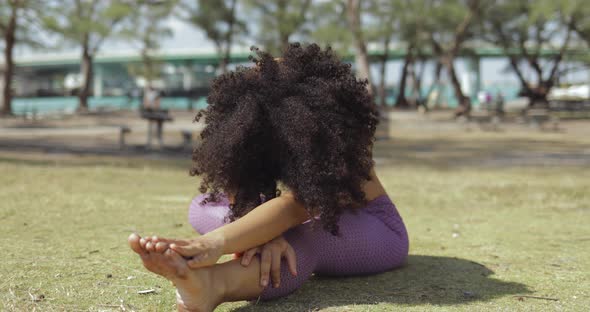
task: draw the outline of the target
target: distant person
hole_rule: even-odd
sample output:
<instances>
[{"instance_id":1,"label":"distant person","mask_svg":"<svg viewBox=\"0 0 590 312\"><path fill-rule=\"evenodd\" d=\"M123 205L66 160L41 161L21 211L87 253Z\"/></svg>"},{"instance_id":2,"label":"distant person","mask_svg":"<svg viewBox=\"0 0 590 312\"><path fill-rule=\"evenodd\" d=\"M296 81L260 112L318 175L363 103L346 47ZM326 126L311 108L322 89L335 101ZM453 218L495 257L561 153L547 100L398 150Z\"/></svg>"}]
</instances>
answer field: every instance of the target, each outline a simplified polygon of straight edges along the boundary
<instances>
[{"instance_id":1,"label":"distant person","mask_svg":"<svg viewBox=\"0 0 590 312\"><path fill-rule=\"evenodd\" d=\"M160 107L160 103L161 95L159 91L152 86L149 86L145 91L144 93L143 104L144 109L153 110L158 110Z\"/></svg>"},{"instance_id":2,"label":"distant person","mask_svg":"<svg viewBox=\"0 0 590 312\"><path fill-rule=\"evenodd\" d=\"M505 100L502 92L500 91L498 91L495 97L495 106L496 114L499 116L503 116L504 114L504 110Z\"/></svg>"},{"instance_id":3,"label":"distant person","mask_svg":"<svg viewBox=\"0 0 590 312\"><path fill-rule=\"evenodd\" d=\"M408 236L401 217L375 173L372 149L378 118L378 112L364 82L355 78L349 65L337 59L330 50L323 51L315 44L304 47L293 43L285 51L279 62L267 53L259 52L255 67L243 68L220 76L213 83L209 97L201 145L194 150L192 174L202 176L201 192L211 192L196 197L190 206L189 220L194 229L203 235L183 240L139 236L133 233L129 238L130 247L139 255L147 269L172 281L176 285L178 309L211 311L222 302L244 300L268 300L286 296L299 288L314 274L335 276L368 275L400 267L406 260L408 253ZM216 264L222 254L239 253L233 261Z\"/></svg>"},{"instance_id":4,"label":"distant person","mask_svg":"<svg viewBox=\"0 0 590 312\"><path fill-rule=\"evenodd\" d=\"M485 94L485 100L486 106L489 110L490 109L492 102L492 94L490 92L486 91Z\"/></svg>"}]
</instances>

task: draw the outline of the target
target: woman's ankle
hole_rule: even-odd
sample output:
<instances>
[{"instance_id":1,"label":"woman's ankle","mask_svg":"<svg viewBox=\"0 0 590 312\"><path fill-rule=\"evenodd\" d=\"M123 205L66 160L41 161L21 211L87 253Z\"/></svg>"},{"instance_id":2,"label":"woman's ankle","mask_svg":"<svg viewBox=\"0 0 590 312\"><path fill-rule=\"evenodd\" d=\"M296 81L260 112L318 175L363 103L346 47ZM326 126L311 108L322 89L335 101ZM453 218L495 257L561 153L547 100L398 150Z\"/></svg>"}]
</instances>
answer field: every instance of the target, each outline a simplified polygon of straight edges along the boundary
<instances>
[{"instance_id":1,"label":"woman's ankle","mask_svg":"<svg viewBox=\"0 0 590 312\"><path fill-rule=\"evenodd\" d=\"M219 265L215 265L199 269L206 271L205 277L210 290L210 297L215 306L228 301L227 298L228 290L227 279L222 276L220 276L221 270L218 269Z\"/></svg>"}]
</instances>

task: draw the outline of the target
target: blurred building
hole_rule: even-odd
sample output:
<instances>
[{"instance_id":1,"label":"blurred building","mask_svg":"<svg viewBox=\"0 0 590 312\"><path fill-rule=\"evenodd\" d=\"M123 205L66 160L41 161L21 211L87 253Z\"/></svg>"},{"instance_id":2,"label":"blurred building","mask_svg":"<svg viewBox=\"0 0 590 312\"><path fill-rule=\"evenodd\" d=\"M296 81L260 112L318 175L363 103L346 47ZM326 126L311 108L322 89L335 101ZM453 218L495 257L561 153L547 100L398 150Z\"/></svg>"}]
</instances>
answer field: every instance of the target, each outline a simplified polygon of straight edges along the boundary
<instances>
[{"instance_id":1,"label":"blurred building","mask_svg":"<svg viewBox=\"0 0 590 312\"><path fill-rule=\"evenodd\" d=\"M80 74L80 56L76 54L67 54L62 53L21 57L17 56L14 83L15 97L64 96L70 96L75 95L82 82L82 78ZM216 74L216 66L219 60L216 53L212 51L204 52L200 50L185 50L181 52L171 51L155 55L153 60L157 62L157 76L152 80L152 84L166 94L172 96L176 95L180 96L199 95L206 90L211 80ZM136 51L129 52L109 52L101 53L95 57L94 61L92 85L92 95L96 97L113 96L124 96L131 90L137 88L143 88L147 79L136 72L142 67L141 57ZM247 53L233 55L232 62L247 62Z\"/></svg>"},{"instance_id":2,"label":"blurred building","mask_svg":"<svg viewBox=\"0 0 590 312\"><path fill-rule=\"evenodd\" d=\"M89 101L90 108L97 107L106 107L135 109L140 105L142 92L148 82L162 93L162 107L183 109L201 108L206 106L205 100L211 80L216 76L220 58L212 47L194 48L195 49L167 50L152 55L156 66L156 73L151 80L141 74L143 65L140 53L133 51L104 50L94 58L93 76ZM14 55L16 66L13 86L14 90L13 111L17 114L56 111L68 112L77 109L77 94L82 82L80 71L80 53L41 54L25 56ZM473 103L477 106L479 93L484 90L494 94L501 92L507 100L518 96L519 88L518 83L510 82L489 86L481 79L493 73L490 68L498 72L498 60L506 60L504 52L500 49L492 47L479 47L457 59L457 70L464 93L472 98ZM406 50L402 47L396 47L389 50L389 59L387 73L387 84L388 104L392 105L398 92L396 84ZM425 76L420 92L424 96L436 94L436 102L447 108L457 105L453 90L448 78L444 78L433 94L431 86L432 77ZM244 47L237 47L232 50L230 69L237 64L248 63L249 49ZM378 56L382 54L378 47L369 47L369 55L378 60ZM431 72L435 65L431 60L427 65L427 73ZM353 55L345 55L344 59L352 62ZM373 74L378 72L377 64L373 63ZM408 86L405 95L410 96L412 91ZM556 51L548 50L542 52L550 55ZM488 63L487 70L484 64Z\"/></svg>"}]
</instances>

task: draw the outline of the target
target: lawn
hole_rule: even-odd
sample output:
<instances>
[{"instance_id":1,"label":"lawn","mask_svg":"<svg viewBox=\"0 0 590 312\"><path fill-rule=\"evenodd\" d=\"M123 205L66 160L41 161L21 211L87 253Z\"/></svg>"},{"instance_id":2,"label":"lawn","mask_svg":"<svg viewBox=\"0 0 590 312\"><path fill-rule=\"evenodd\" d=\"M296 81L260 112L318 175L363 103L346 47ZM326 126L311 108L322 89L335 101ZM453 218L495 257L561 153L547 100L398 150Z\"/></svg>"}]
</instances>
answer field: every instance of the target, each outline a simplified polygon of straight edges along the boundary
<instances>
[{"instance_id":1,"label":"lawn","mask_svg":"<svg viewBox=\"0 0 590 312\"><path fill-rule=\"evenodd\" d=\"M468 134L444 141L431 137L418 137L377 143L378 173L407 224L411 240L410 254L407 265L401 269L374 276L337 279L313 278L294 294L278 301L253 305L246 302L224 304L217 310L308 311L448 311L519 310L526 311L585 311L590 305L590 170L587 165L521 166L509 161L504 163L478 163L473 157L488 157L509 147L511 156L547 150L552 155L566 155L574 150L584 157L590 150L586 140L566 142L553 135L512 138L500 133L480 136ZM174 309L174 289L167 281L145 271L136 256L126 247L126 236L132 232L180 237L194 235L186 220L188 203L197 192L198 180L187 174L188 162L167 160L2 153L0 157L0 246L3 251L0 263L0 311L169 311ZM138 291L151 289L156 292L141 295Z\"/></svg>"}]
</instances>

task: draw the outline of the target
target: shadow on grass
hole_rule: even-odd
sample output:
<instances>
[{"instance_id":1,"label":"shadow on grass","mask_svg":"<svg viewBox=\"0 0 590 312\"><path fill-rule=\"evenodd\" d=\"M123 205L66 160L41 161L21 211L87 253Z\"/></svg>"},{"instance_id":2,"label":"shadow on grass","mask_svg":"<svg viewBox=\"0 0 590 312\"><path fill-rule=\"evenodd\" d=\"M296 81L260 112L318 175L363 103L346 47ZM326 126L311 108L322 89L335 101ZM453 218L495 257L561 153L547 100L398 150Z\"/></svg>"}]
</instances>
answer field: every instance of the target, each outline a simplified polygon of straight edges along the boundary
<instances>
[{"instance_id":1,"label":"shadow on grass","mask_svg":"<svg viewBox=\"0 0 590 312\"><path fill-rule=\"evenodd\" d=\"M494 167L510 167L527 165L531 166L542 165L590 165L590 157L587 152L588 144L576 142L569 142L534 135L530 138L516 138L508 137L475 139L471 138L452 137L446 138L412 138L396 137L392 139L378 141L374 148L374 158L379 165L412 166L419 166L438 169L454 169L460 167L474 168L483 166ZM115 145L78 146L74 143L70 143L59 141L46 141L35 139L0 139L0 152L8 152L25 154L56 155L65 155L94 158L102 157L125 159L137 159L158 160L162 162L178 163L183 160L190 162L191 151L177 147L169 147L162 149L147 150L142 146L130 146L121 150ZM113 161L106 162L102 161L101 165L120 165ZM31 162L32 165L43 165L38 162ZM54 161L49 165L55 165Z\"/></svg>"},{"instance_id":2,"label":"shadow on grass","mask_svg":"<svg viewBox=\"0 0 590 312\"><path fill-rule=\"evenodd\" d=\"M528 165L590 165L590 157L587 152L588 145L583 143L565 142L559 140L542 138L537 139L513 138L506 138L483 138L478 140L462 138L409 138L396 138L391 140L378 142L374 148L374 158L381 164L413 165L441 169L470 168L486 166L497 167L510 167Z\"/></svg>"},{"instance_id":3,"label":"shadow on grass","mask_svg":"<svg viewBox=\"0 0 590 312\"><path fill-rule=\"evenodd\" d=\"M372 276L341 278L326 278L314 277L300 289L290 296L270 302L261 302L237 308L235 311L304 311L359 304L377 305L382 304L396 305L401 308L405 306L434 305L459 305L477 301L485 301L504 296L531 293L527 286L519 283L503 281L490 277L495 273L483 265L469 260L456 258L418 255L410 255L406 266L400 269Z\"/></svg>"}]
</instances>

